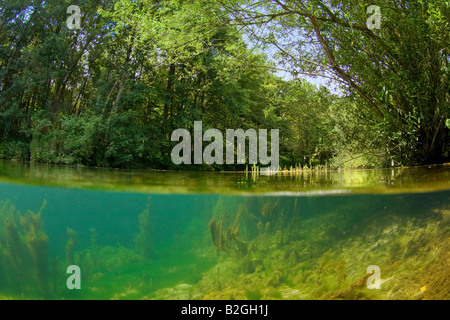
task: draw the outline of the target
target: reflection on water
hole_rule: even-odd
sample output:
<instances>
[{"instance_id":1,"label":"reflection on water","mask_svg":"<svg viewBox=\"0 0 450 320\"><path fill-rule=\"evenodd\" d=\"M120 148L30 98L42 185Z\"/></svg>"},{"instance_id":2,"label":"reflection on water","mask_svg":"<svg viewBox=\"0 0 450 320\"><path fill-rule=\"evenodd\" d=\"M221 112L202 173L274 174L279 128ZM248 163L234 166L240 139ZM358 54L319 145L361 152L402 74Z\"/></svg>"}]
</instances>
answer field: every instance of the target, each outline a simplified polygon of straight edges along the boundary
<instances>
[{"instance_id":1,"label":"reflection on water","mask_svg":"<svg viewBox=\"0 0 450 320\"><path fill-rule=\"evenodd\" d=\"M310 173L301 177L273 177L269 180L247 178L243 175L206 175L165 173L115 172L72 168L28 167L3 163L0 187L0 299L314 299L448 299L450 283L450 191L444 190L447 167L392 171L390 176L376 171L329 173ZM75 264L81 269L81 290L67 289L67 268ZM381 289L367 289L367 268L373 265L380 266ZM177 184L181 187L206 192L166 194L164 185ZM236 194L239 189L262 191L263 185L271 185L270 194ZM144 182L137 182L138 186L149 188L159 185L161 192L143 192L132 181L141 175ZM388 184L417 191L386 193ZM369 185L363 192L334 194L328 190L351 190ZM109 191L91 189L89 183L99 189L107 179L111 180ZM82 188L69 188L76 180L79 169ZM385 186L382 192L374 193L374 182ZM117 182L124 183L128 193L123 191ZM429 190L432 181L436 182L436 190ZM315 192L298 194L299 190ZM163 182L165 174L169 181Z\"/></svg>"},{"instance_id":2,"label":"reflection on water","mask_svg":"<svg viewBox=\"0 0 450 320\"><path fill-rule=\"evenodd\" d=\"M273 176L252 175L251 173L185 172L139 171L128 170L96 169L80 167L54 166L17 163L0 160L0 182L104 190L127 192L162 193L168 194L174 193L255 194L279 193L284 194L315 193L319 191L323 193L336 193L336 189L342 192L375 193L426 192L450 189L450 165L430 166L411 168L401 168L370 170L322 171L281 172Z\"/></svg>"}]
</instances>

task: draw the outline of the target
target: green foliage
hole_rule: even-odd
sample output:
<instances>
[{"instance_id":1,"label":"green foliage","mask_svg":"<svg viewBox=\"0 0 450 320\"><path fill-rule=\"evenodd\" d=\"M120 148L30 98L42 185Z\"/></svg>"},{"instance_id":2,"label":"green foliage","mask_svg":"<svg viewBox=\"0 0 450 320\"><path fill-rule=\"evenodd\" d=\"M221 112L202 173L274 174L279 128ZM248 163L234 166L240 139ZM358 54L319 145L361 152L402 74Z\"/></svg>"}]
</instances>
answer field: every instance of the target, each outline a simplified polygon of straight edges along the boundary
<instances>
[{"instance_id":1,"label":"green foliage","mask_svg":"<svg viewBox=\"0 0 450 320\"><path fill-rule=\"evenodd\" d=\"M381 29L370 30L366 25L369 15L365 12L369 4L365 1L339 2L318 0L298 1L272 1L222 0L223 5L230 9L237 24L246 26L257 40L267 46L275 46L277 51L276 60L296 76L304 74L330 79L339 85L349 98L356 102L360 111L365 114L366 123L375 133L364 142L369 144L375 140L378 148L385 148L398 163L408 165L445 161L448 157L449 143L449 131L442 122L448 117L450 84L448 71L449 55L449 3L444 0L422 1L405 1L400 4L392 1L377 1L381 11Z\"/></svg>"},{"instance_id":2,"label":"green foliage","mask_svg":"<svg viewBox=\"0 0 450 320\"><path fill-rule=\"evenodd\" d=\"M28 143L18 140L20 141L8 141L0 142L0 159L12 159L24 161L28 160L30 157L30 148Z\"/></svg>"},{"instance_id":3,"label":"green foliage","mask_svg":"<svg viewBox=\"0 0 450 320\"><path fill-rule=\"evenodd\" d=\"M151 165L153 161L158 161L158 153L152 155L148 141L149 136L144 135L144 128L140 127L138 117L134 111L128 111L105 118L101 115L94 115L87 113L80 116L61 116L59 127L51 130L46 127L50 122L46 119L37 121L36 126L32 129L31 156L32 160L39 162L70 164L80 164L88 166L116 167L120 168L131 167L138 167L146 165Z\"/></svg>"},{"instance_id":4,"label":"green foliage","mask_svg":"<svg viewBox=\"0 0 450 320\"><path fill-rule=\"evenodd\" d=\"M382 29L370 31L366 26L366 2L339 3L311 0L300 2L287 1L207 0L181 1L83 0L76 4L82 9L81 30L69 30L66 26L66 8L71 3L52 0L33 3L0 1L2 20L0 34L0 158L63 164L123 168L179 169L170 160L172 130L180 128L191 130L194 121L202 120L204 128L280 129L281 166L321 166L344 161L350 166L410 165L447 161L449 154L449 122L448 36L449 6L444 0L402 2L382 1L376 4L382 9ZM303 75L318 76L332 81L342 93L338 95L298 80ZM295 79L283 79L274 72L279 69L290 72ZM261 51L248 39L257 39L262 46ZM260 52L267 49L271 59ZM230 166L225 169L244 169Z\"/></svg>"}]
</instances>

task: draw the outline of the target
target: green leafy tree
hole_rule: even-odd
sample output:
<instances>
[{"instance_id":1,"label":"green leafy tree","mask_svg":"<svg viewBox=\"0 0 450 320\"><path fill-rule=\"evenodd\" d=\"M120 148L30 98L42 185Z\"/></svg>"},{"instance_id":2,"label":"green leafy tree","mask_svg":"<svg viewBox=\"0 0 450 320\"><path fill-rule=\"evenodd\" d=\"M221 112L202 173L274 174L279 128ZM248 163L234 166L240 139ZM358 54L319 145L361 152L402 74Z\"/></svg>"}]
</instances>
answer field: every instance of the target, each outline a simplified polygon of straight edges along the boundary
<instances>
[{"instance_id":1,"label":"green leafy tree","mask_svg":"<svg viewBox=\"0 0 450 320\"><path fill-rule=\"evenodd\" d=\"M248 31L259 41L278 50L279 63L296 75L306 75L323 77L341 85L350 97L365 108L361 109L375 133L373 137L390 152L388 156L403 164L416 164L445 161L448 156L449 130L444 126L449 111L449 75L448 71L449 55L449 3L444 0L422 1L380 1L376 3L381 12L381 29L372 29L366 24L371 15L366 13L369 5L366 1L296 1L290 0L258 1L222 0L222 4L232 13L237 24L246 26Z\"/></svg>"}]
</instances>

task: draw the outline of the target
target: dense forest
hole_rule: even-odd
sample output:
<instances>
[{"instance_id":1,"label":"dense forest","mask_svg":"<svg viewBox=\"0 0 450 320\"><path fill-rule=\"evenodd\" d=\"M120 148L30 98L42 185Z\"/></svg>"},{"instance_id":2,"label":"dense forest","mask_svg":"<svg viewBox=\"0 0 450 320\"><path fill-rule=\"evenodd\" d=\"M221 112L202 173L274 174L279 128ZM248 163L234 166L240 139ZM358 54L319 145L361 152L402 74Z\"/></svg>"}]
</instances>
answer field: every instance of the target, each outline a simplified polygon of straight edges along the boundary
<instances>
[{"instance_id":1,"label":"dense forest","mask_svg":"<svg viewBox=\"0 0 450 320\"><path fill-rule=\"evenodd\" d=\"M192 130L195 121L203 121L203 129L216 128L223 131L230 128L280 129L280 163L283 168L300 167L365 168L449 162L450 114L449 48L450 6L447 0L318 1L270 0L253 1L243 0L110 0L0 0L0 158L45 163L124 168L181 169L172 163L170 153L174 145L169 136L177 127ZM240 166L200 167L206 169L244 169ZM379 16L367 10L370 5L379 6ZM80 10L79 22L75 11L66 9L75 4Z\"/></svg>"}]
</instances>

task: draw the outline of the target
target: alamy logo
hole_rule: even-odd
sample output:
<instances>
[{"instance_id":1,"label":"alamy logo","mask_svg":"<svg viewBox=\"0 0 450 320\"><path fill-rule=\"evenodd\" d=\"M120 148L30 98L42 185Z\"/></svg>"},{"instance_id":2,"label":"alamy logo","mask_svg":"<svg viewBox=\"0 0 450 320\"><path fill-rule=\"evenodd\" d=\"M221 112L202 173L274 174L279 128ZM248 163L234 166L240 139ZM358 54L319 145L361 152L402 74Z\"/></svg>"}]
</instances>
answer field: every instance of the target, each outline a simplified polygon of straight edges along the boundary
<instances>
[{"instance_id":1,"label":"alamy logo","mask_svg":"<svg viewBox=\"0 0 450 320\"><path fill-rule=\"evenodd\" d=\"M367 14L372 14L367 20L366 24L368 28L368 29L372 30L381 28L381 11L379 6L374 5L370 5L367 9Z\"/></svg>"},{"instance_id":2,"label":"alamy logo","mask_svg":"<svg viewBox=\"0 0 450 320\"><path fill-rule=\"evenodd\" d=\"M372 265L367 268L367 273L370 274L372 274L368 277L367 282L367 288L370 289L380 289L381 287L381 274L380 267L376 265Z\"/></svg>"},{"instance_id":3,"label":"alamy logo","mask_svg":"<svg viewBox=\"0 0 450 320\"><path fill-rule=\"evenodd\" d=\"M241 129L226 129L226 164L246 164L246 138L249 142L248 161L249 164L258 164L258 155L260 165L269 165L269 167L263 167L260 171L262 175L270 175L278 173L279 161L279 129L271 129L271 153L268 157L268 140L267 129L259 129L259 139L255 129L249 129L245 132ZM193 163L197 165L204 163L211 165L214 164L224 164L224 144L223 135L221 131L217 129L207 129L203 135L202 125L202 121L194 121L194 134L193 139L194 141L193 152L194 150ZM176 129L172 134L171 141L180 141L172 150L171 157L174 164L192 164L192 138L190 132L185 129ZM203 141L211 142L203 151ZM235 141L237 144L237 161L235 161Z\"/></svg>"},{"instance_id":4,"label":"alamy logo","mask_svg":"<svg viewBox=\"0 0 450 320\"><path fill-rule=\"evenodd\" d=\"M77 289L80 290L81 288L81 271L79 266L75 265L70 265L72 266L68 266L66 273L71 274L68 278L66 282L66 285L69 290Z\"/></svg>"},{"instance_id":5,"label":"alamy logo","mask_svg":"<svg viewBox=\"0 0 450 320\"><path fill-rule=\"evenodd\" d=\"M81 29L81 11L79 7L75 5L70 5L67 9L67 14L71 14L67 19L67 28L71 30L76 29Z\"/></svg>"}]
</instances>

